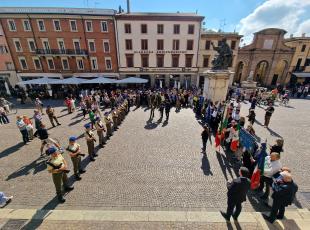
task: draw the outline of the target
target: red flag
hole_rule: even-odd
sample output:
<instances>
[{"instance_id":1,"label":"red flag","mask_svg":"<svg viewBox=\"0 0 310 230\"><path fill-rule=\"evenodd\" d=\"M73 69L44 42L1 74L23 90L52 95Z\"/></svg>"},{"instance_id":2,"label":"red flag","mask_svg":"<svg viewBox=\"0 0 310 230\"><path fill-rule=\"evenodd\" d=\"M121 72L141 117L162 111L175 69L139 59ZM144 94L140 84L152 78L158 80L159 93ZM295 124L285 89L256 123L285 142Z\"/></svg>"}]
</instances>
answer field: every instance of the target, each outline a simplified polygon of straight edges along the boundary
<instances>
[{"instance_id":1,"label":"red flag","mask_svg":"<svg viewBox=\"0 0 310 230\"><path fill-rule=\"evenodd\" d=\"M251 178L251 189L253 190L257 189L260 185L260 173L261 173L257 166L256 166Z\"/></svg>"},{"instance_id":2,"label":"red flag","mask_svg":"<svg viewBox=\"0 0 310 230\"><path fill-rule=\"evenodd\" d=\"M232 152L236 152L238 148L239 141L237 140L232 140L231 143L230 148Z\"/></svg>"},{"instance_id":3,"label":"red flag","mask_svg":"<svg viewBox=\"0 0 310 230\"><path fill-rule=\"evenodd\" d=\"M219 146L221 141L221 136L220 138L219 132L217 132L215 138L215 147L218 147Z\"/></svg>"}]
</instances>

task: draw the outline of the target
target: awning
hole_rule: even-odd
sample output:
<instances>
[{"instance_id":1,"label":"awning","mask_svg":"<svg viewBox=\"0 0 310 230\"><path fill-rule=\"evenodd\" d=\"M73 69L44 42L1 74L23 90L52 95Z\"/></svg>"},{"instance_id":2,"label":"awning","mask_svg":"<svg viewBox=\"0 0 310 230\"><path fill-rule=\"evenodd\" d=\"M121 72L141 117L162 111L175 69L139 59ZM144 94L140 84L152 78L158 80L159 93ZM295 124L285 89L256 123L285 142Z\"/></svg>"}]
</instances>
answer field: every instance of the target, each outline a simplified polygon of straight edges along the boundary
<instances>
[{"instance_id":1,"label":"awning","mask_svg":"<svg viewBox=\"0 0 310 230\"><path fill-rule=\"evenodd\" d=\"M297 77L303 78L307 78L310 77L310 72L293 72L293 74Z\"/></svg>"},{"instance_id":2,"label":"awning","mask_svg":"<svg viewBox=\"0 0 310 230\"><path fill-rule=\"evenodd\" d=\"M73 85L76 85L81 84L81 83L86 81L85 79L74 77L69 77L71 78L67 78L62 80L58 80L54 82L49 83L52 84L58 84L71 85L69 84Z\"/></svg>"},{"instance_id":3,"label":"awning","mask_svg":"<svg viewBox=\"0 0 310 230\"><path fill-rule=\"evenodd\" d=\"M31 84L35 85L36 84L41 85L45 85L53 83L51 82L59 81L59 79L55 79L44 77L43 78L39 78L31 80L19 82L16 84L24 85Z\"/></svg>"},{"instance_id":4,"label":"awning","mask_svg":"<svg viewBox=\"0 0 310 230\"><path fill-rule=\"evenodd\" d=\"M149 82L147 81L149 80L135 77L128 77L130 78L126 78L121 80L116 81L117 84L141 84Z\"/></svg>"},{"instance_id":5,"label":"awning","mask_svg":"<svg viewBox=\"0 0 310 230\"><path fill-rule=\"evenodd\" d=\"M76 73L72 76L75 77L90 78L101 77L110 78L114 78L120 76L116 73L107 73L109 74L105 73Z\"/></svg>"},{"instance_id":6,"label":"awning","mask_svg":"<svg viewBox=\"0 0 310 230\"><path fill-rule=\"evenodd\" d=\"M110 79L102 77L100 77L90 80L85 80L81 83L84 84L112 84L117 82L116 80L112 79Z\"/></svg>"}]
</instances>

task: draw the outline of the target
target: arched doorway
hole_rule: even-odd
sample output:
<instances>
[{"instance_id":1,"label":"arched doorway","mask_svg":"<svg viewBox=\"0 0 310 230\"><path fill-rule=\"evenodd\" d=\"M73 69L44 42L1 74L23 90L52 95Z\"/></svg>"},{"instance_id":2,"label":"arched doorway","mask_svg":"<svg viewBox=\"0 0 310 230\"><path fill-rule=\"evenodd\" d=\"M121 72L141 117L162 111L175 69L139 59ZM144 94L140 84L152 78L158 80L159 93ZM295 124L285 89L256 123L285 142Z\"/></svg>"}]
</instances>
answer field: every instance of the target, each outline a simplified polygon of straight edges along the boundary
<instances>
[{"instance_id":1,"label":"arched doorway","mask_svg":"<svg viewBox=\"0 0 310 230\"><path fill-rule=\"evenodd\" d=\"M259 62L256 67L254 77L254 81L259 82L257 83L263 84L265 81L268 68L268 62L264 60L260 62Z\"/></svg>"},{"instance_id":2,"label":"arched doorway","mask_svg":"<svg viewBox=\"0 0 310 230\"><path fill-rule=\"evenodd\" d=\"M235 78L235 82L238 83L240 83L242 79L242 75L244 66L244 63L241 61L240 61L237 66Z\"/></svg>"},{"instance_id":3,"label":"arched doorway","mask_svg":"<svg viewBox=\"0 0 310 230\"><path fill-rule=\"evenodd\" d=\"M277 85L277 83L281 83L281 84L285 83L286 77L288 66L288 62L286 60L282 60L278 62L276 66L272 80L271 85Z\"/></svg>"}]
</instances>

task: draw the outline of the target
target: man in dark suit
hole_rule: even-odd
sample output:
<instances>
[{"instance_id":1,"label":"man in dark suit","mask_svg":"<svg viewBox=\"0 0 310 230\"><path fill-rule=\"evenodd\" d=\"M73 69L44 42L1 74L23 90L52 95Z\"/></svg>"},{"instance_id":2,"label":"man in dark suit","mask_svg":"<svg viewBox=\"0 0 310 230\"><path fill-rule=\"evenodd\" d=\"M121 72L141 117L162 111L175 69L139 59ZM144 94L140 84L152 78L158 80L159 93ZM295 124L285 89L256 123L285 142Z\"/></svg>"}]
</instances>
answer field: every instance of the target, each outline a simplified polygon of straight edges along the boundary
<instances>
[{"instance_id":1,"label":"man in dark suit","mask_svg":"<svg viewBox=\"0 0 310 230\"><path fill-rule=\"evenodd\" d=\"M246 195L250 187L249 172L249 170L245 167L241 167L239 171L239 175L241 176L235 179L230 183L227 183L228 192L227 193L228 200L227 201L228 206L227 209L226 213L221 211L221 215L228 221L230 221L230 217L233 216L234 220L237 220L238 216L239 216L242 209L242 202L246 201ZM233 212L235 208L235 212L233 214Z\"/></svg>"}]
</instances>

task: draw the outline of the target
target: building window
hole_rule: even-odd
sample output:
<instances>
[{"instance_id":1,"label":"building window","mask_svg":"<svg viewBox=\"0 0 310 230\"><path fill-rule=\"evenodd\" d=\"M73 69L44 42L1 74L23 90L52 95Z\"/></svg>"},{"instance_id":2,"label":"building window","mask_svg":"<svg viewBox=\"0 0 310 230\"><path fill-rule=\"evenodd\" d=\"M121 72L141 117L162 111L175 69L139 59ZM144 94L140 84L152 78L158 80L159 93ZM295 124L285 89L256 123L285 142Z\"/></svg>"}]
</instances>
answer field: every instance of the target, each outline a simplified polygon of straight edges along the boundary
<instances>
[{"instance_id":1,"label":"building window","mask_svg":"<svg viewBox=\"0 0 310 230\"><path fill-rule=\"evenodd\" d=\"M28 45L30 53L31 52L35 52L36 50L36 46L34 40L35 39L27 39L28 41Z\"/></svg>"},{"instance_id":2,"label":"building window","mask_svg":"<svg viewBox=\"0 0 310 230\"><path fill-rule=\"evenodd\" d=\"M236 47L236 41L232 40L234 41L231 41L231 48L233 51Z\"/></svg>"},{"instance_id":3,"label":"building window","mask_svg":"<svg viewBox=\"0 0 310 230\"><path fill-rule=\"evenodd\" d=\"M134 61L133 57L135 57L131 54L126 54L126 57L127 67L134 67Z\"/></svg>"},{"instance_id":4,"label":"building window","mask_svg":"<svg viewBox=\"0 0 310 230\"><path fill-rule=\"evenodd\" d=\"M41 63L39 58L35 57L33 59L34 66L36 70L41 70L42 68Z\"/></svg>"},{"instance_id":5,"label":"building window","mask_svg":"<svg viewBox=\"0 0 310 230\"><path fill-rule=\"evenodd\" d=\"M305 62L305 66L310 66L310 58L307 58Z\"/></svg>"},{"instance_id":6,"label":"building window","mask_svg":"<svg viewBox=\"0 0 310 230\"><path fill-rule=\"evenodd\" d=\"M51 52L49 44L49 41L46 39L42 39L42 44L45 51L45 53L50 53Z\"/></svg>"},{"instance_id":7,"label":"building window","mask_svg":"<svg viewBox=\"0 0 310 230\"><path fill-rule=\"evenodd\" d=\"M211 41L207 40L206 39L205 48L206 50L210 50Z\"/></svg>"},{"instance_id":8,"label":"building window","mask_svg":"<svg viewBox=\"0 0 310 230\"><path fill-rule=\"evenodd\" d=\"M207 67L205 68L209 67L209 56L203 56L203 67Z\"/></svg>"},{"instance_id":9,"label":"building window","mask_svg":"<svg viewBox=\"0 0 310 230\"><path fill-rule=\"evenodd\" d=\"M106 70L112 70L112 63L111 58L105 58L105 62Z\"/></svg>"},{"instance_id":10,"label":"building window","mask_svg":"<svg viewBox=\"0 0 310 230\"><path fill-rule=\"evenodd\" d=\"M306 49L306 45L302 45L301 52L304 52Z\"/></svg>"},{"instance_id":11,"label":"building window","mask_svg":"<svg viewBox=\"0 0 310 230\"><path fill-rule=\"evenodd\" d=\"M14 66L12 62L5 62L6 70L14 70Z\"/></svg>"},{"instance_id":12,"label":"building window","mask_svg":"<svg viewBox=\"0 0 310 230\"><path fill-rule=\"evenodd\" d=\"M179 67L179 55L172 55L172 67Z\"/></svg>"},{"instance_id":13,"label":"building window","mask_svg":"<svg viewBox=\"0 0 310 230\"><path fill-rule=\"evenodd\" d=\"M71 32L77 32L77 25L76 20L70 20L70 26Z\"/></svg>"},{"instance_id":14,"label":"building window","mask_svg":"<svg viewBox=\"0 0 310 230\"><path fill-rule=\"evenodd\" d=\"M45 31L45 27L44 20L40 20L42 19L38 20L37 21L39 31Z\"/></svg>"},{"instance_id":15,"label":"building window","mask_svg":"<svg viewBox=\"0 0 310 230\"><path fill-rule=\"evenodd\" d=\"M16 51L17 52L22 52L23 50L19 39L13 39Z\"/></svg>"},{"instance_id":16,"label":"building window","mask_svg":"<svg viewBox=\"0 0 310 230\"><path fill-rule=\"evenodd\" d=\"M69 70L70 68L69 63L67 58L62 58L62 64L63 70Z\"/></svg>"},{"instance_id":17,"label":"building window","mask_svg":"<svg viewBox=\"0 0 310 230\"><path fill-rule=\"evenodd\" d=\"M65 44L63 39L61 38L59 39L57 39L58 46L59 50L62 54L65 54L66 53L65 48Z\"/></svg>"},{"instance_id":18,"label":"building window","mask_svg":"<svg viewBox=\"0 0 310 230\"><path fill-rule=\"evenodd\" d=\"M101 21L101 32L108 32L108 25L107 21Z\"/></svg>"},{"instance_id":19,"label":"building window","mask_svg":"<svg viewBox=\"0 0 310 230\"><path fill-rule=\"evenodd\" d=\"M146 34L147 32L147 24L141 24L141 32L142 34Z\"/></svg>"},{"instance_id":20,"label":"building window","mask_svg":"<svg viewBox=\"0 0 310 230\"><path fill-rule=\"evenodd\" d=\"M164 55L157 55L157 67L164 67Z\"/></svg>"},{"instance_id":21,"label":"building window","mask_svg":"<svg viewBox=\"0 0 310 230\"><path fill-rule=\"evenodd\" d=\"M163 34L164 32L164 25L162 24L157 24L157 33L159 34Z\"/></svg>"},{"instance_id":22,"label":"building window","mask_svg":"<svg viewBox=\"0 0 310 230\"><path fill-rule=\"evenodd\" d=\"M234 54L231 61L232 62L230 62L228 67L232 67L234 62L235 56Z\"/></svg>"},{"instance_id":23,"label":"building window","mask_svg":"<svg viewBox=\"0 0 310 230\"><path fill-rule=\"evenodd\" d=\"M164 40L163 39L159 39L158 41L157 39L157 50L164 50Z\"/></svg>"},{"instance_id":24,"label":"building window","mask_svg":"<svg viewBox=\"0 0 310 230\"><path fill-rule=\"evenodd\" d=\"M94 40L88 40L88 45L90 53L91 52L95 52L96 51L95 44Z\"/></svg>"},{"instance_id":25,"label":"building window","mask_svg":"<svg viewBox=\"0 0 310 230\"><path fill-rule=\"evenodd\" d=\"M142 67L148 67L149 65L149 55L147 54L141 54L141 63Z\"/></svg>"},{"instance_id":26,"label":"building window","mask_svg":"<svg viewBox=\"0 0 310 230\"><path fill-rule=\"evenodd\" d=\"M8 52L7 47L4 45L0 45L0 54L7 54Z\"/></svg>"},{"instance_id":27,"label":"building window","mask_svg":"<svg viewBox=\"0 0 310 230\"><path fill-rule=\"evenodd\" d=\"M180 25L179 24L175 24L174 27L174 34L180 34Z\"/></svg>"},{"instance_id":28,"label":"building window","mask_svg":"<svg viewBox=\"0 0 310 230\"><path fill-rule=\"evenodd\" d=\"M28 69L28 67L25 57L19 57L19 64L20 62L21 69L26 70Z\"/></svg>"},{"instance_id":29,"label":"building window","mask_svg":"<svg viewBox=\"0 0 310 230\"><path fill-rule=\"evenodd\" d=\"M96 57L92 57L90 58L91 62L91 66L92 70L98 70L97 58Z\"/></svg>"},{"instance_id":30,"label":"building window","mask_svg":"<svg viewBox=\"0 0 310 230\"><path fill-rule=\"evenodd\" d=\"M187 40L187 50L193 50L193 42L195 41L191 40Z\"/></svg>"},{"instance_id":31,"label":"building window","mask_svg":"<svg viewBox=\"0 0 310 230\"><path fill-rule=\"evenodd\" d=\"M105 53L109 53L110 51L110 49L109 40L107 40L103 41L104 54Z\"/></svg>"},{"instance_id":32,"label":"building window","mask_svg":"<svg viewBox=\"0 0 310 230\"><path fill-rule=\"evenodd\" d=\"M141 50L148 50L148 40L146 39L142 39L141 42Z\"/></svg>"},{"instance_id":33,"label":"building window","mask_svg":"<svg viewBox=\"0 0 310 230\"><path fill-rule=\"evenodd\" d=\"M188 53L185 57L185 67L192 67L192 65L193 55L189 54Z\"/></svg>"},{"instance_id":34,"label":"building window","mask_svg":"<svg viewBox=\"0 0 310 230\"><path fill-rule=\"evenodd\" d=\"M50 70L54 70L55 68L55 67L54 63L53 58L48 58L46 59L47 61L49 71Z\"/></svg>"},{"instance_id":35,"label":"building window","mask_svg":"<svg viewBox=\"0 0 310 230\"><path fill-rule=\"evenodd\" d=\"M73 42L74 48L76 52L80 52L80 48L81 50L80 45L80 41L76 39L74 39Z\"/></svg>"},{"instance_id":36,"label":"building window","mask_svg":"<svg viewBox=\"0 0 310 230\"><path fill-rule=\"evenodd\" d=\"M93 32L93 30L92 21L85 21L86 28L86 32Z\"/></svg>"},{"instance_id":37,"label":"building window","mask_svg":"<svg viewBox=\"0 0 310 230\"><path fill-rule=\"evenodd\" d=\"M173 40L173 50L179 50L179 40Z\"/></svg>"},{"instance_id":38,"label":"building window","mask_svg":"<svg viewBox=\"0 0 310 230\"><path fill-rule=\"evenodd\" d=\"M23 23L24 31L31 31L30 21L28 20L23 20Z\"/></svg>"},{"instance_id":39,"label":"building window","mask_svg":"<svg viewBox=\"0 0 310 230\"><path fill-rule=\"evenodd\" d=\"M131 24L126 24L124 25L125 27L125 32L126 34L130 34L131 32Z\"/></svg>"},{"instance_id":40,"label":"building window","mask_svg":"<svg viewBox=\"0 0 310 230\"><path fill-rule=\"evenodd\" d=\"M8 21L7 19L9 30L10 31L16 31L16 25L14 20L13 19L9 19Z\"/></svg>"},{"instance_id":41,"label":"building window","mask_svg":"<svg viewBox=\"0 0 310 230\"><path fill-rule=\"evenodd\" d=\"M131 39L127 39L126 38L125 43L126 50L132 50L132 40Z\"/></svg>"},{"instance_id":42,"label":"building window","mask_svg":"<svg viewBox=\"0 0 310 230\"><path fill-rule=\"evenodd\" d=\"M53 20L54 28L55 31L61 31L61 29L60 20Z\"/></svg>"},{"instance_id":43,"label":"building window","mask_svg":"<svg viewBox=\"0 0 310 230\"><path fill-rule=\"evenodd\" d=\"M191 25L193 24L189 25L188 26L188 34L194 34L195 29L195 25Z\"/></svg>"},{"instance_id":44,"label":"building window","mask_svg":"<svg viewBox=\"0 0 310 230\"><path fill-rule=\"evenodd\" d=\"M84 68L84 66L83 59L79 58L80 59L76 59L77 65L78 70L83 70Z\"/></svg>"}]
</instances>

